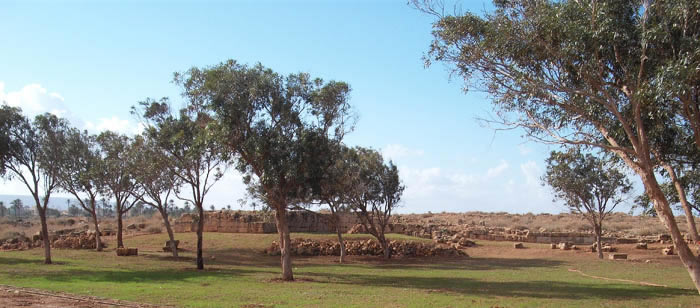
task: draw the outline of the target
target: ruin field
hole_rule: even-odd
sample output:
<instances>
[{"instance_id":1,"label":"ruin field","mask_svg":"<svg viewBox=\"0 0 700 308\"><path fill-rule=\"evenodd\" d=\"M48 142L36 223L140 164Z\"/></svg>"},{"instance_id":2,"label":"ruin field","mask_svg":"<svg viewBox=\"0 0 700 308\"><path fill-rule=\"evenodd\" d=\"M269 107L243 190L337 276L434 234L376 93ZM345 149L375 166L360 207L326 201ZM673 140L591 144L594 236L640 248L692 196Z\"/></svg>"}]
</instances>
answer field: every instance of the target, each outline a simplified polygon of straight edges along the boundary
<instances>
[{"instance_id":1,"label":"ruin field","mask_svg":"<svg viewBox=\"0 0 700 308\"><path fill-rule=\"evenodd\" d=\"M205 271L197 271L194 265L195 233L177 233L177 237L185 251L175 260L161 249L168 236L164 234L127 235L125 239L126 246L139 248L139 256L116 257L114 238L108 236L106 252L95 252L90 250L52 249L55 265L42 265L43 250L39 248L21 251L0 251L0 284L114 300L182 307L511 307L700 307L697 292L677 256L662 256L662 244L651 244L648 250L636 250L633 244L616 245L620 252L628 253L629 260L598 260L595 254L581 250L554 250L544 244L525 243L525 249L514 249L511 242L476 241L478 246L463 250L470 256L430 257L403 257L385 261L378 257L349 256L347 264L338 264L336 256L294 257L295 282L279 282L279 257L265 255L262 251L278 238L276 234L204 233ZM331 234L296 234L292 238L335 239ZM395 235L391 239L422 241L431 240ZM369 238L365 235L348 235L349 238Z\"/></svg>"}]
</instances>

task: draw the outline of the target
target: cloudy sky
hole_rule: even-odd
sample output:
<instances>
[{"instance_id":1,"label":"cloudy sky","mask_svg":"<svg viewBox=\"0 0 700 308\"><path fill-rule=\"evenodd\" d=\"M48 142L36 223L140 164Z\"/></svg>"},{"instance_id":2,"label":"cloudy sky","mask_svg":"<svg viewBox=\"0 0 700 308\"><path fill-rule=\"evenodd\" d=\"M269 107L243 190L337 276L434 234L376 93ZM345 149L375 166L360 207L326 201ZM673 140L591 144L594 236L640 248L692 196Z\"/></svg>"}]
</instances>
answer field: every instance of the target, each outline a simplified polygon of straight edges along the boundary
<instances>
[{"instance_id":1,"label":"cloudy sky","mask_svg":"<svg viewBox=\"0 0 700 308\"><path fill-rule=\"evenodd\" d=\"M3 43L0 53L0 100L21 108L29 115L51 112L67 118L77 127L96 133L107 129L131 135L140 131L136 121L129 113L129 107L148 97L157 98L167 96L181 104L179 89L171 83L173 73L194 66L207 66L229 59L251 64L259 62L280 73L309 72L312 76L348 82L352 86L351 101L359 117L356 129L346 140L348 144L373 147L398 164L406 188L400 212L459 211L560 212L562 207L552 202L550 192L540 182L544 159L551 148L522 139L520 131L495 131L476 120L489 117L493 110L485 93L462 91L463 82L439 64L425 69L422 58L430 43L432 19L407 6L405 1L304 1L293 3L279 1L208 2L166 1L126 2L61 2L5 1L0 3L0 37ZM237 200L243 197L243 187L237 174L230 172L215 186L206 204L239 208ZM25 194L25 188L13 181L0 182L0 194ZM479 1L465 1L462 9L483 12L489 6Z\"/></svg>"}]
</instances>

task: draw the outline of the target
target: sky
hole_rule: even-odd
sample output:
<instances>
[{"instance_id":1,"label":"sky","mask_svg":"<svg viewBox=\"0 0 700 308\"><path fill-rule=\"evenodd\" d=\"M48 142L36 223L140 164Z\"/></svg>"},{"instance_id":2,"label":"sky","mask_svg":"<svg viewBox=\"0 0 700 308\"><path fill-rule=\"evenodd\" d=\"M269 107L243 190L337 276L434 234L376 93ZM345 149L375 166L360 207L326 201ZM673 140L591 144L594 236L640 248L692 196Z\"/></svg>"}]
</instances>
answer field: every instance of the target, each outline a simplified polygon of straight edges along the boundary
<instances>
[{"instance_id":1,"label":"sky","mask_svg":"<svg viewBox=\"0 0 700 308\"><path fill-rule=\"evenodd\" d=\"M379 1L112 1L0 1L0 100L21 108L30 116L45 112L51 112L69 119L74 126L96 133L107 129L131 135L139 131L138 121L129 113L130 107L147 98L170 97L175 104L183 104L179 90L172 82L173 73L193 67L205 67L230 59L249 64L261 63L281 74L308 72L314 77L348 82L352 88L350 101L358 117L355 130L344 139L348 145L372 147L397 164L406 187L399 213L486 211L490 212L533 213L566 211L560 203L553 202L550 190L540 183L545 158L553 148L524 139L521 131L497 131L477 120L489 117L493 112L488 95L477 91L464 92L464 82L439 63L426 68L422 59L430 44L433 18L408 6L405 0ZM242 208L238 201L245 196L244 187L237 172L229 171L204 200L207 206ZM26 188L16 181L0 181L0 194L26 194ZM481 13L491 8L487 1L463 1L461 10Z\"/></svg>"}]
</instances>

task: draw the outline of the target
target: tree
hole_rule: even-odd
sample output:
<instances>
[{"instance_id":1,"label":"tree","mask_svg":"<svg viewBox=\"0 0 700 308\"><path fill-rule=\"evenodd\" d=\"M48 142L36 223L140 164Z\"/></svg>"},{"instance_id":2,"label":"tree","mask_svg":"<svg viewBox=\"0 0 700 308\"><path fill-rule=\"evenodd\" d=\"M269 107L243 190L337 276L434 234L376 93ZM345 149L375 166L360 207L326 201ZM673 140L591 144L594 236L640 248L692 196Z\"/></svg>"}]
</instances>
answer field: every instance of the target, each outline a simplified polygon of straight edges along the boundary
<instances>
[{"instance_id":1,"label":"tree","mask_svg":"<svg viewBox=\"0 0 700 308\"><path fill-rule=\"evenodd\" d=\"M223 172L227 166L228 158L227 154L210 130L211 119L208 114L201 109L201 105L198 105L199 98L195 96L185 96L188 100L188 107L180 110L178 115L172 115L170 108L169 100L164 98L159 101L149 99L139 104L144 111L140 112L134 107L131 112L141 115L146 125L146 133L166 155L171 174L175 176L186 188L192 194L188 196L182 191L176 190L176 196L180 199L192 203L198 212L197 229L197 269L204 270L203 248L203 234L205 217L204 212L204 200L211 187L223 176ZM177 77L175 83L179 83Z\"/></svg>"},{"instance_id":2,"label":"tree","mask_svg":"<svg viewBox=\"0 0 700 308\"><path fill-rule=\"evenodd\" d=\"M0 217L4 217L8 215L8 210L6 206L5 207L4 202L0 201Z\"/></svg>"},{"instance_id":3,"label":"tree","mask_svg":"<svg viewBox=\"0 0 700 308\"><path fill-rule=\"evenodd\" d=\"M140 187L135 179L134 172L134 162L132 148L132 141L129 137L106 131L98 135L96 139L100 149L102 165L101 168L102 172L101 176L106 193L115 199L115 213L117 217L117 248L123 248L123 217L137 202L142 194Z\"/></svg>"},{"instance_id":4,"label":"tree","mask_svg":"<svg viewBox=\"0 0 700 308\"><path fill-rule=\"evenodd\" d=\"M357 148L352 151L353 168L359 171L352 181L351 200L351 206L366 231L374 236L379 242L384 252L384 258L389 259L391 255L391 250L385 235L386 228L390 222L392 211L398 206L405 187L401 183L397 167L390 161L386 166L380 153L374 150L363 148Z\"/></svg>"},{"instance_id":5,"label":"tree","mask_svg":"<svg viewBox=\"0 0 700 308\"><path fill-rule=\"evenodd\" d=\"M328 148L327 155L329 156L328 165L325 166L324 177L317 189L313 191L314 195L310 198L314 200L319 200L319 203L327 205L331 212L331 222L336 232L340 247L340 252L339 263L345 262L346 248L343 239L341 229L340 213L349 211L351 207L350 201L353 191L353 181L359 175L357 172L358 168L353 168L352 157L353 150L342 144L333 144Z\"/></svg>"},{"instance_id":6,"label":"tree","mask_svg":"<svg viewBox=\"0 0 700 308\"><path fill-rule=\"evenodd\" d=\"M11 202L12 209L16 218L18 219L22 217L22 210L24 207L23 203L21 199L16 199Z\"/></svg>"},{"instance_id":7,"label":"tree","mask_svg":"<svg viewBox=\"0 0 700 308\"><path fill-rule=\"evenodd\" d=\"M669 232L685 267L700 292L700 261L684 240L666 196L661 188L657 172L663 169L668 173L680 198L685 198L686 194L677 182L675 173L682 169L676 159L696 155L700 144L700 77L696 69L700 64L698 38L700 34L700 1L671 1L657 2L645 1L495 1L495 10L481 17L471 13L457 16L446 16L429 1L413 3L420 9L438 17L434 25L434 38L425 62L439 61L447 63L467 82L467 88L482 88L491 95L500 122L508 126L523 128L528 136L541 142L595 147L616 155L639 176L660 220ZM681 201L690 226L693 218L686 202ZM694 237L697 230L689 230Z\"/></svg>"},{"instance_id":8,"label":"tree","mask_svg":"<svg viewBox=\"0 0 700 308\"><path fill-rule=\"evenodd\" d=\"M147 136L137 136L134 145L134 151L137 156L135 160L136 166L136 180L141 189L144 193L140 199L144 203L156 209L161 215L169 237L169 244L173 257L178 257L178 253L174 235L169 219L170 210L174 209L173 200L170 200L170 206L167 201L171 194L180 185L176 177L169 166L169 160L166 153L156 144L154 139Z\"/></svg>"},{"instance_id":9,"label":"tree","mask_svg":"<svg viewBox=\"0 0 700 308\"><path fill-rule=\"evenodd\" d=\"M96 251L102 251L101 235L99 226L97 198L105 193L105 186L102 178L104 174L99 149L97 145L95 137L88 134L87 131L81 132L73 128L66 136L65 143L65 156L71 159L62 160L58 177L60 188L74 196L78 201L81 208L92 218L95 230ZM71 215L79 215L83 213L77 207L73 206L68 208Z\"/></svg>"},{"instance_id":10,"label":"tree","mask_svg":"<svg viewBox=\"0 0 700 308\"><path fill-rule=\"evenodd\" d=\"M26 186L34 200L36 209L41 221L41 231L44 247L44 264L52 264L47 222L46 219L47 209L51 194L57 186L58 162L64 160L62 146L62 136L68 129L68 122L49 113L36 116L32 123L21 114L21 109L3 106L0 110L1 118L9 121L5 125L7 129L9 156L4 162L4 169L9 170L8 178L17 178Z\"/></svg>"},{"instance_id":11,"label":"tree","mask_svg":"<svg viewBox=\"0 0 700 308\"><path fill-rule=\"evenodd\" d=\"M614 162L609 159L600 158L588 153L584 154L577 148L573 148L566 152L552 152L547 160L547 168L542 180L552 187L556 198L562 200L572 212L582 215L591 225L595 233L598 257L603 260L601 239L603 227L603 222L607 215L613 211L615 207L624 201L624 195L631 191L632 185L623 173L618 170L613 166Z\"/></svg>"},{"instance_id":12,"label":"tree","mask_svg":"<svg viewBox=\"0 0 700 308\"><path fill-rule=\"evenodd\" d=\"M221 142L238 158L236 167L244 176L244 181L275 213L276 225L280 239L282 274L282 280L293 280L290 251L290 236L286 215L288 206L303 200L322 177L322 169L319 160L327 159L317 145L325 143L327 138L340 140L351 127L349 109L347 99L350 88L345 82L326 82L320 79L313 79L307 74L301 73L282 76L259 64L251 67L230 60L208 68L193 68L177 77L178 83L184 86L186 96L205 105L213 111L221 132Z\"/></svg>"}]
</instances>

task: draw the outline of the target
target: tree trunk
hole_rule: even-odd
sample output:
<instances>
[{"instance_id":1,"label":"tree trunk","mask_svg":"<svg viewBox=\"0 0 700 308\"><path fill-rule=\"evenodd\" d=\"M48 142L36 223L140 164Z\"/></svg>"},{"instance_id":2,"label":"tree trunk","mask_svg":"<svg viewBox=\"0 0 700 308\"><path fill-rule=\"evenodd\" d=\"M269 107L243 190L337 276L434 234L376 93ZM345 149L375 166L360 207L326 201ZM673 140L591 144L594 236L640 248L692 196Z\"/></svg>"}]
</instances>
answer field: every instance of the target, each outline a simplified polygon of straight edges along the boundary
<instances>
[{"instance_id":1,"label":"tree trunk","mask_svg":"<svg viewBox=\"0 0 700 308\"><path fill-rule=\"evenodd\" d=\"M122 236L123 228L122 215L121 208L118 208L117 212L117 223L118 227L117 234L117 247L119 248L124 248Z\"/></svg>"},{"instance_id":2,"label":"tree trunk","mask_svg":"<svg viewBox=\"0 0 700 308\"><path fill-rule=\"evenodd\" d=\"M598 257L599 259L603 259L604 258L602 250L601 235L602 231L600 226L596 226L595 229L596 242Z\"/></svg>"},{"instance_id":3,"label":"tree trunk","mask_svg":"<svg viewBox=\"0 0 700 308\"><path fill-rule=\"evenodd\" d=\"M384 253L383 252L383 257L386 259L390 259L391 257L391 249L384 235L385 234L381 234L379 240L379 241Z\"/></svg>"},{"instance_id":4,"label":"tree trunk","mask_svg":"<svg viewBox=\"0 0 700 308\"><path fill-rule=\"evenodd\" d=\"M103 249L101 241L101 236L97 217L95 208L93 206L93 208L92 212L91 212L94 223L95 231L96 247L96 251L102 251Z\"/></svg>"},{"instance_id":5,"label":"tree trunk","mask_svg":"<svg viewBox=\"0 0 700 308\"><path fill-rule=\"evenodd\" d=\"M41 228L42 228L41 232L44 246L44 254L45 258L44 263L47 264L52 264L51 255L51 251L50 242L47 223L46 216L46 211L42 210L41 206L37 205L37 210L39 214L41 223Z\"/></svg>"},{"instance_id":6,"label":"tree trunk","mask_svg":"<svg viewBox=\"0 0 700 308\"><path fill-rule=\"evenodd\" d=\"M173 257L178 257L177 247L175 243L174 233L170 224L167 212L163 210L160 210L169 238L169 242Z\"/></svg>"},{"instance_id":7,"label":"tree trunk","mask_svg":"<svg viewBox=\"0 0 700 308\"><path fill-rule=\"evenodd\" d=\"M647 194L653 202L659 219L669 231L674 244L678 252L679 257L689 273L699 293L700 293L700 260L694 255L685 241L679 229L669 205L668 201L660 188L653 172L650 167L646 170L636 170L640 176L644 185Z\"/></svg>"},{"instance_id":8,"label":"tree trunk","mask_svg":"<svg viewBox=\"0 0 700 308\"><path fill-rule=\"evenodd\" d=\"M204 218L204 214L203 205L199 204L198 209L199 217L197 231L197 257L196 261L198 270L204 270L203 251L203 240Z\"/></svg>"},{"instance_id":9,"label":"tree trunk","mask_svg":"<svg viewBox=\"0 0 700 308\"><path fill-rule=\"evenodd\" d=\"M336 229L339 243L340 247L340 256L339 263L344 263L346 254L346 248L343 240L341 231L339 226L336 226Z\"/></svg>"},{"instance_id":10,"label":"tree trunk","mask_svg":"<svg viewBox=\"0 0 700 308\"><path fill-rule=\"evenodd\" d=\"M281 260L282 272L282 280L287 281L294 281L291 261L291 254L290 247L291 243L290 234L286 217L286 207L278 205L276 207L276 216L275 214L277 228L280 239Z\"/></svg>"}]
</instances>

